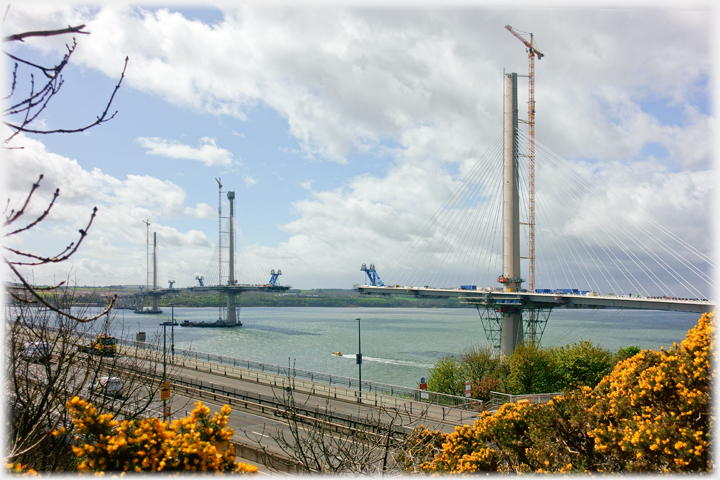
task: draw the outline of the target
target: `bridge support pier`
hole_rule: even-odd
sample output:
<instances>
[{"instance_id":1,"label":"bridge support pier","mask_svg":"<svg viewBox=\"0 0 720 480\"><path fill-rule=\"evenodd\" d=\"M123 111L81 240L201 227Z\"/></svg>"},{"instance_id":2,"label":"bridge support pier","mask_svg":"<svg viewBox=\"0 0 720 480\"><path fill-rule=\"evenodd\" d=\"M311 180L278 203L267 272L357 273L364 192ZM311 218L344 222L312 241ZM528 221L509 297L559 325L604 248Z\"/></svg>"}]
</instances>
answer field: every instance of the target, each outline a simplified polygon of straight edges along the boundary
<instances>
[{"instance_id":1,"label":"bridge support pier","mask_svg":"<svg viewBox=\"0 0 720 480\"><path fill-rule=\"evenodd\" d=\"M517 311L502 312L502 323L501 330L500 349L502 354L508 356L513 352L518 343L522 343L523 337L523 328L521 314L519 310Z\"/></svg>"},{"instance_id":2,"label":"bridge support pier","mask_svg":"<svg viewBox=\"0 0 720 480\"><path fill-rule=\"evenodd\" d=\"M142 312L144 308L145 302L145 296L140 296L136 298L135 307L135 311L138 312Z\"/></svg>"},{"instance_id":3,"label":"bridge support pier","mask_svg":"<svg viewBox=\"0 0 720 480\"><path fill-rule=\"evenodd\" d=\"M157 234L158 233L154 232L153 257L153 291L158 290L157 279ZM156 295L152 295L150 313L163 313L159 308L158 303L159 297Z\"/></svg>"},{"instance_id":4,"label":"bridge support pier","mask_svg":"<svg viewBox=\"0 0 720 480\"><path fill-rule=\"evenodd\" d=\"M226 323L236 325L242 325L238 319L237 312L237 305L236 298L237 294L233 293L227 293L227 300Z\"/></svg>"},{"instance_id":5,"label":"bridge support pier","mask_svg":"<svg viewBox=\"0 0 720 480\"><path fill-rule=\"evenodd\" d=\"M229 201L230 216L229 214L229 229L228 227L229 235L229 262L228 285L235 285L235 253L234 248L235 244L234 231L234 203L235 195L234 191L230 191L226 194ZM233 292L228 292L227 297L226 323L234 325L243 325L237 318L237 294Z\"/></svg>"}]
</instances>

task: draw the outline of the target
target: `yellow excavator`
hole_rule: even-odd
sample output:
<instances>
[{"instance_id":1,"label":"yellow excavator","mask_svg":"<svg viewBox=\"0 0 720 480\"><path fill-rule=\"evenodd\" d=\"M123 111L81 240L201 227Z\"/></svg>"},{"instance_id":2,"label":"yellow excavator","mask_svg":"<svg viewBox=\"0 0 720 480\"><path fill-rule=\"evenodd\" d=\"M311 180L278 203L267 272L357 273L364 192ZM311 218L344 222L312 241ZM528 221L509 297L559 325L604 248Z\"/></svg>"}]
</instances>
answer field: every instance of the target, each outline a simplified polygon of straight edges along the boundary
<instances>
[{"instance_id":1,"label":"yellow excavator","mask_svg":"<svg viewBox=\"0 0 720 480\"><path fill-rule=\"evenodd\" d=\"M116 346L117 342L116 338L107 334L101 334L96 337L96 339L88 344L78 344L78 350L90 354L105 356L114 356L116 353Z\"/></svg>"}]
</instances>

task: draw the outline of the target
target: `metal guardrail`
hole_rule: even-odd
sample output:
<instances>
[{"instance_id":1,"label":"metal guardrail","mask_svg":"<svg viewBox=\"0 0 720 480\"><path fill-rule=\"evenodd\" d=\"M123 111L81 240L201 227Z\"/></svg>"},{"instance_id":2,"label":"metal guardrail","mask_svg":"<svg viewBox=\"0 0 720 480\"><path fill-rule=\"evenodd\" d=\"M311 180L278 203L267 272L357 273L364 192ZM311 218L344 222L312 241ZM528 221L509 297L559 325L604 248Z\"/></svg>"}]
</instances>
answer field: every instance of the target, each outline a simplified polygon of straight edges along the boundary
<instances>
[{"instance_id":1,"label":"metal guardrail","mask_svg":"<svg viewBox=\"0 0 720 480\"><path fill-rule=\"evenodd\" d=\"M211 396L216 402L219 397L230 405L244 404L246 409L253 407L261 410L265 413L265 408L277 415L287 415L287 408L281 398L243 391L212 382L205 382L201 380L178 378L170 380L178 389L198 392L202 395ZM377 428L378 424L372 422L368 424L366 419L360 416L355 416L351 414L344 414L333 410L329 410L321 406L310 407L299 404L290 408L297 414L306 419L330 421L346 428L356 429L360 427L369 428ZM396 434L407 435L413 430L409 427L400 425L393 425L391 430Z\"/></svg>"},{"instance_id":2,"label":"metal guardrail","mask_svg":"<svg viewBox=\"0 0 720 480\"><path fill-rule=\"evenodd\" d=\"M523 400L527 400L532 404L544 404L554 397L561 396L562 392L535 394L514 395L497 392L490 392L491 399L487 403L488 406L495 405L499 406L504 404L517 402Z\"/></svg>"},{"instance_id":3,"label":"metal guardrail","mask_svg":"<svg viewBox=\"0 0 720 480\"><path fill-rule=\"evenodd\" d=\"M181 357L249 370L298 379L303 379L324 384L344 387L350 389L359 390L359 383L358 379L283 366L196 351L174 348L175 355ZM480 402L479 400L393 385L363 380L362 385L362 393L382 395L446 406L463 407L467 405ZM119 337L118 342L124 345L141 348L149 348L149 343ZM88 338L92 338L94 334L85 334Z\"/></svg>"},{"instance_id":4,"label":"metal guardrail","mask_svg":"<svg viewBox=\"0 0 720 480\"><path fill-rule=\"evenodd\" d=\"M244 374L237 369L256 372L256 381L260 381L260 372L267 383L277 382L275 376L290 377L296 380L303 379L311 382L313 393L324 393L329 396L353 398L357 399L359 395L359 380L353 378L258 362L191 350L174 348L175 356L181 358L184 366L188 360L194 360L197 369L198 362L207 364L206 368L212 372L214 366L217 372L220 365L227 376L228 370L241 378ZM487 403L480 400L369 381L362 381L362 395L374 398L377 405L379 396L387 396L401 400L443 407L442 414L444 420L447 415L445 411L447 407L459 413L460 421L464 420L462 411L476 412L506 403L527 400L534 404L547 403L551 398L562 395L562 393L553 393L514 395L491 391L491 398ZM124 338L118 338L118 343L130 347L146 349L153 347L150 343ZM82 336L93 339L95 333L86 333ZM346 389L354 391L350 394L339 392ZM171 352L168 347L168 357Z\"/></svg>"}]
</instances>

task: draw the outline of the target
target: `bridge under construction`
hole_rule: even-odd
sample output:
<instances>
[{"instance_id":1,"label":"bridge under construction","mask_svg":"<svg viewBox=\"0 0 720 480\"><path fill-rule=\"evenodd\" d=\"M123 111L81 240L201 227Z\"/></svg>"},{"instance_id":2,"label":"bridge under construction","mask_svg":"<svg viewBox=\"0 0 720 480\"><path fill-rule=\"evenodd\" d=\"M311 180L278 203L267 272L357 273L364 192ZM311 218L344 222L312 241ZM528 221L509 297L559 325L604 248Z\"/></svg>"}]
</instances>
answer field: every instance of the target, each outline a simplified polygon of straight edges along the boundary
<instances>
[{"instance_id":1,"label":"bridge under construction","mask_svg":"<svg viewBox=\"0 0 720 480\"><path fill-rule=\"evenodd\" d=\"M148 280L145 288L141 287L141 293L119 296L116 305L120 308L132 308L136 313L151 314L158 314L163 313L158 304L160 298L167 295L176 294L181 291L204 292L218 292L218 321L212 322L189 323L182 326L197 327L214 327L218 328L243 326L239 316L238 297L245 292L285 292L292 287L277 284L278 278L282 274L281 270L272 270L269 282L265 284L239 284L236 275L236 242L234 202L235 198L235 191L227 191L227 199L229 203L229 215L227 219L228 249L227 274L224 270L222 239L223 235L222 220L222 183L217 179L219 192L218 197L219 237L217 257L218 281L216 285L205 285L204 276L195 276L200 285L191 287L179 288L173 288L174 280L169 281L169 288L159 288L157 280L157 233L153 232L152 290L149 283L150 270L149 253L149 221L144 221L148 228ZM146 308L148 301L150 306Z\"/></svg>"},{"instance_id":2,"label":"bridge under construction","mask_svg":"<svg viewBox=\"0 0 720 480\"><path fill-rule=\"evenodd\" d=\"M643 288L636 278L644 275L654 283L654 289L666 289L661 277L649 270L648 263L653 260L671 277L694 293L696 298L679 298L675 295L601 294L594 291L574 289L536 289L534 283L534 212L526 223L521 222L519 186L520 172L519 153L517 73L506 73L504 77L504 125L502 141L502 186L493 192L484 185L492 183L493 169L489 167L472 179L481 193L473 192L472 197L445 204L428 223L441 232L433 235L423 230L395 263L406 277L390 285L381 281L374 264L361 266L371 283L357 287L360 293L372 295L400 295L431 298L460 297L462 302L476 306L488 340L497 351L508 356L520 342L540 342L547 321L553 308L623 308L703 313L715 310L716 304L707 300L681 275L646 245L652 241L704 282L713 287L712 280L704 270L692 264L681 254L671 249L646 229L637 235L625 229L617 233L609 230L594 234L598 244L597 250L583 246L591 259L563 276L569 280L576 276L589 282L593 272L599 272L606 281L617 283L600 259L599 252L607 255L606 263L615 266L632 286ZM464 285L445 288L432 287L430 278L447 279L445 272L456 270L469 275L477 275L469 265L484 265L492 270L494 258L502 258L501 269L494 277L501 286ZM523 288L524 280L521 276L521 259L530 259L533 271L531 288ZM529 255L521 257L521 225L529 225L531 229ZM583 250L565 239L564 243L571 251L567 256L577 260ZM697 254L703 263L712 266L712 261L685 243L679 243L688 253ZM407 261L432 272L423 278L417 273L411 273ZM557 254L569 269L569 260L553 245ZM569 200L581 204L583 192L579 192ZM676 235L658 227L674 241L682 242ZM499 215L501 226L498 230L491 224ZM583 230L576 228L577 232L593 231L595 225L590 224ZM623 266L620 259L623 255L633 268ZM478 229L485 237L474 237L473 228ZM478 206L484 203L490 205L481 213ZM500 229L500 242L491 236ZM491 245L482 245L478 238L486 239ZM469 218L462 217L458 212L468 212ZM554 237L561 237L557 231L552 231ZM431 261L438 262L433 271ZM530 150L534 149L534 142L530 142ZM464 254L476 258L461 258ZM622 241L621 234L630 240Z\"/></svg>"}]
</instances>

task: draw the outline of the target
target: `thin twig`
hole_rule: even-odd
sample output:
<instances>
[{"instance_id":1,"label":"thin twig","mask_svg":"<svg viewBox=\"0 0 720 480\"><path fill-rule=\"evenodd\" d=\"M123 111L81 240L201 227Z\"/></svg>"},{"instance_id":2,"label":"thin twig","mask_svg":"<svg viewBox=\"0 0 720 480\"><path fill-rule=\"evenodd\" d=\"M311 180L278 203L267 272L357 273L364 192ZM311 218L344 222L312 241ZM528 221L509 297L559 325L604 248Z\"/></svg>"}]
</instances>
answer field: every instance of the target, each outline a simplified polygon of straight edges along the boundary
<instances>
[{"instance_id":1,"label":"thin twig","mask_svg":"<svg viewBox=\"0 0 720 480\"><path fill-rule=\"evenodd\" d=\"M81 323L88 323L108 314L114 305L117 299L117 294L114 294L108 306L100 313L95 316L88 318L83 318L77 317L67 312L61 310L48 303L32 286L30 286L21 274L17 270L12 263L4 259L5 262L20 280L26 289L30 291L33 296L41 303L51 310L62 315L63 316Z\"/></svg>"},{"instance_id":2,"label":"thin twig","mask_svg":"<svg viewBox=\"0 0 720 480\"><path fill-rule=\"evenodd\" d=\"M112 120L118 112L116 111L110 116L108 117L109 110L112 104L114 97L119 89L124 78L126 69L129 59L126 55L125 64L120 79L113 92L102 114L92 123L82 127L71 129L65 129L63 128L51 130L40 130L28 128L5 121L2 122L10 128L18 132L40 134L67 133L79 133L106 122Z\"/></svg>"},{"instance_id":3,"label":"thin twig","mask_svg":"<svg viewBox=\"0 0 720 480\"><path fill-rule=\"evenodd\" d=\"M39 31L25 32L18 34L8 36L3 38L3 42L18 41L24 41L25 38L32 37L42 37L55 36L68 33L91 34L88 32L80 31L87 25L83 25L72 27L69 26L65 29L53 30Z\"/></svg>"},{"instance_id":4,"label":"thin twig","mask_svg":"<svg viewBox=\"0 0 720 480\"><path fill-rule=\"evenodd\" d=\"M34 192L39 186L41 180L43 179L44 175L40 174L38 181L32 185L31 190L28 195L21 209L15 213L14 208L10 213L9 217L6 217L5 226L12 224L18 218L23 215L24 211L28 204ZM8 200L8 206L10 201Z\"/></svg>"},{"instance_id":5,"label":"thin twig","mask_svg":"<svg viewBox=\"0 0 720 480\"><path fill-rule=\"evenodd\" d=\"M33 254L16 250L7 246L3 247L7 250L18 255L36 259L39 261L34 263L17 261L9 262L6 258L5 261L17 265L25 265L30 266L41 265L47 263L56 263L64 261L73 255L78 249L87 235L87 233L93 222L97 212L97 207L94 207L93 212L85 229L79 229L80 237L77 243L73 242L63 251L52 257L43 257Z\"/></svg>"}]
</instances>

